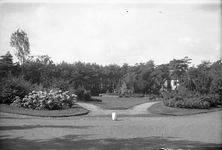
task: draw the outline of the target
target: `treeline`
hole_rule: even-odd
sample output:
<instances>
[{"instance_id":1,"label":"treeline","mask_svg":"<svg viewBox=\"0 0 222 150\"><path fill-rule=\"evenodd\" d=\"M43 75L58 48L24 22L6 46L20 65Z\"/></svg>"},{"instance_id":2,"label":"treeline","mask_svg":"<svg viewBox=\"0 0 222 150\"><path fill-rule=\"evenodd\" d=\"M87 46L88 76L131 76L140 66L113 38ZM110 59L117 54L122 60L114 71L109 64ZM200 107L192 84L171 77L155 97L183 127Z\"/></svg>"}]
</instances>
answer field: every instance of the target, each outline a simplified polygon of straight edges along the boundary
<instances>
[{"instance_id":1,"label":"treeline","mask_svg":"<svg viewBox=\"0 0 222 150\"><path fill-rule=\"evenodd\" d=\"M180 59L174 59L167 64L155 65L154 61L150 60L145 63L136 64L132 66L125 64L121 66L114 64L104 66L93 63L76 62L71 64L66 62L55 64L48 55L30 56L23 64L13 63L13 57L9 52L0 58L0 81L2 85L6 78L13 77L18 77L22 76L24 80L36 85L40 89L50 89L55 88L63 90L74 90L79 88L83 88L90 91L93 96L99 95L101 93L121 93L126 92L130 93L153 94L158 95L163 87L164 82L167 80L177 80L180 85L191 91L197 91L204 94L213 93L217 92L222 86L222 59L215 62L203 61L200 65L189 67L191 59L187 57Z\"/></svg>"},{"instance_id":2,"label":"treeline","mask_svg":"<svg viewBox=\"0 0 222 150\"><path fill-rule=\"evenodd\" d=\"M204 61L200 64L196 66L189 66L192 60L187 57L180 59L172 59L168 64L155 65L154 61L150 60L144 63L138 63L132 66L125 63L121 66L114 64L103 66L93 63L76 62L71 64L66 62L55 64L48 55L31 56L29 39L25 31L19 29L12 34L10 40L10 45L16 49L15 54L19 61L19 63L13 63L13 57L9 52L4 55L0 56L0 103L9 103L19 102L18 105L22 104L24 98L30 97L30 107L35 106L32 101L34 101L30 94L37 93L34 91L41 91L51 93L49 91L53 89L57 91L68 91L69 95L75 94L79 100L92 100L91 95L96 96L103 93L119 95L120 97L139 96L149 95L149 99L155 99L155 97L162 98L165 105L167 106L181 108L202 108L206 109L212 107L222 104L222 58L216 62ZM56 101L55 97L52 101ZM52 105L57 104L53 102ZM48 102L50 101L48 96Z\"/></svg>"}]
</instances>

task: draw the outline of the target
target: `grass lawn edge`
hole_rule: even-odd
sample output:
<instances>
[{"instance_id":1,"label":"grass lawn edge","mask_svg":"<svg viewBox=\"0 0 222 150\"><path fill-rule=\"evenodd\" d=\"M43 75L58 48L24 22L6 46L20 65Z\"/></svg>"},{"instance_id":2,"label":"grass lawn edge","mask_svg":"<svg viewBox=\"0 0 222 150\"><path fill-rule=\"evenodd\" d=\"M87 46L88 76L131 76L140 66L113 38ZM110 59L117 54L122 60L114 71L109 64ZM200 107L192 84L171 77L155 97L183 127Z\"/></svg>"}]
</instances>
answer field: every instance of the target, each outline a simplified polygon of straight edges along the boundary
<instances>
[{"instance_id":1,"label":"grass lawn edge","mask_svg":"<svg viewBox=\"0 0 222 150\"><path fill-rule=\"evenodd\" d=\"M0 112L15 114L22 115L32 116L41 117L65 117L76 116L85 115L89 113L90 112L86 109L78 105L75 105L75 107L69 109L59 110L36 110L21 108L15 107L8 105L4 104L0 104Z\"/></svg>"},{"instance_id":2,"label":"grass lawn edge","mask_svg":"<svg viewBox=\"0 0 222 150\"><path fill-rule=\"evenodd\" d=\"M93 98L102 100L100 102L98 101L78 101L81 102L92 104L101 108L105 110L127 110L139 105L146 103L154 102L161 101L159 100L155 101L151 100L148 100L150 99L146 97L142 98L128 98L112 97L95 97ZM110 101L115 100L124 102L118 105L113 103L114 104L107 104L106 101L108 100L104 100L104 98L109 100ZM132 100L130 102L130 99L134 99L133 101L136 101L138 102L134 103L134 102L132 104ZM144 101L139 101L139 103L137 100L139 99Z\"/></svg>"},{"instance_id":3,"label":"grass lawn edge","mask_svg":"<svg viewBox=\"0 0 222 150\"><path fill-rule=\"evenodd\" d=\"M139 105L140 105L145 103L143 102L139 102L141 103L131 105L127 107L122 107L124 106L118 107L113 106L113 107L105 105L100 103L94 102L87 102L83 101L81 102L92 104L101 108L105 110L127 110ZM151 101L149 102L144 102L147 103L153 102Z\"/></svg>"},{"instance_id":4,"label":"grass lawn edge","mask_svg":"<svg viewBox=\"0 0 222 150\"><path fill-rule=\"evenodd\" d=\"M157 103L156 103L149 107L147 110L152 113L156 114L172 116L185 116L199 114L213 112L218 111L222 111L222 107L213 108L207 109L190 109L174 108L165 106L162 101Z\"/></svg>"}]
</instances>

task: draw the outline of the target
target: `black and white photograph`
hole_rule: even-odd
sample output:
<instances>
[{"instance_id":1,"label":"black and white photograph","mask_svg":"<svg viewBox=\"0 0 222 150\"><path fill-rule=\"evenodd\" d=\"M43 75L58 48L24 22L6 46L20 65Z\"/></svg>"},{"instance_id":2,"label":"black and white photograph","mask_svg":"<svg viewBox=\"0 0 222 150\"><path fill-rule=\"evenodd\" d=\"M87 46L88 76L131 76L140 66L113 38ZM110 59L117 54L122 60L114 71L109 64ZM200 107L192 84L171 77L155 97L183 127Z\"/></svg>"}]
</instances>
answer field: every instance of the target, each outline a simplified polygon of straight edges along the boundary
<instances>
[{"instance_id":1,"label":"black and white photograph","mask_svg":"<svg viewBox=\"0 0 222 150\"><path fill-rule=\"evenodd\" d=\"M222 144L222 0L217 0L0 0L0 150L153 150L222 150Z\"/></svg>"}]
</instances>

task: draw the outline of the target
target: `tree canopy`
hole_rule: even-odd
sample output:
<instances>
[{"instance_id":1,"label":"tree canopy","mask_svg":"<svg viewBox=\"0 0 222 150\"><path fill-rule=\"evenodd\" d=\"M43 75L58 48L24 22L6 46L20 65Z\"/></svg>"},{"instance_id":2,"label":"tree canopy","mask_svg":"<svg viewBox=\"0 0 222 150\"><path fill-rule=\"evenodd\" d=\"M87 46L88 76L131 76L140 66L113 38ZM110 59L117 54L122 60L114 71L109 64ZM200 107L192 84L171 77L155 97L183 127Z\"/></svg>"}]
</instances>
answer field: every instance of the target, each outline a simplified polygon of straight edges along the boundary
<instances>
[{"instance_id":1,"label":"tree canopy","mask_svg":"<svg viewBox=\"0 0 222 150\"><path fill-rule=\"evenodd\" d=\"M10 40L10 44L11 46L16 48L16 50L15 54L20 62L20 64L26 63L24 62L27 60L28 56L30 53L30 46L29 39L26 32L22 30L19 29L13 33L12 34Z\"/></svg>"}]
</instances>

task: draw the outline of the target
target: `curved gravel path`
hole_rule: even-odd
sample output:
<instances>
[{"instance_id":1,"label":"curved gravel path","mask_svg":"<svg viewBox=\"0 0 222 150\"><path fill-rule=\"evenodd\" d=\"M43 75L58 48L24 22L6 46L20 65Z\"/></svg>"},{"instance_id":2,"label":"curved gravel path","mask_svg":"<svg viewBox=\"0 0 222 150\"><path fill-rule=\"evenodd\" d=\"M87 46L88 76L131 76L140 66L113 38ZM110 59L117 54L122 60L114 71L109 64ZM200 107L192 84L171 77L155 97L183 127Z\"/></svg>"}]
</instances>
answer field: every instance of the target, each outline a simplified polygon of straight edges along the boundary
<instances>
[{"instance_id":1,"label":"curved gravel path","mask_svg":"<svg viewBox=\"0 0 222 150\"><path fill-rule=\"evenodd\" d=\"M92 150L115 149L126 150L130 149L139 150L158 150L161 148L169 148L173 150L221 150L222 145L222 124L221 119L222 115L222 111L186 116L169 116L147 117L134 117L134 114L150 114L146 109L156 102L145 103L126 110L106 110L94 105L85 103L78 103L82 106L90 110L89 114L84 116L68 117L37 117L20 115L4 113L0 112L0 149L5 150L12 150L16 149L29 150L62 150L84 150L88 149ZM131 115L122 117L117 121L112 121L110 116L101 116L105 114L110 115L114 111L118 114L129 114Z\"/></svg>"},{"instance_id":2,"label":"curved gravel path","mask_svg":"<svg viewBox=\"0 0 222 150\"><path fill-rule=\"evenodd\" d=\"M147 103L146 103L138 105L135 106L126 110L116 110L108 109L104 109L92 104L86 103L76 103L79 105L85 108L90 111L88 115L90 116L103 115L111 115L112 112L114 112L120 115L128 115L145 114L150 114L147 109L152 105L158 102L149 102Z\"/></svg>"}]
</instances>

